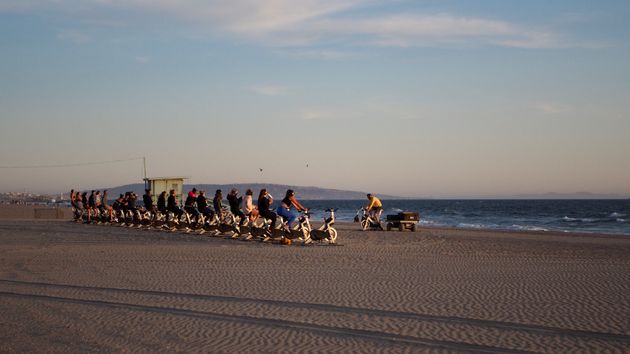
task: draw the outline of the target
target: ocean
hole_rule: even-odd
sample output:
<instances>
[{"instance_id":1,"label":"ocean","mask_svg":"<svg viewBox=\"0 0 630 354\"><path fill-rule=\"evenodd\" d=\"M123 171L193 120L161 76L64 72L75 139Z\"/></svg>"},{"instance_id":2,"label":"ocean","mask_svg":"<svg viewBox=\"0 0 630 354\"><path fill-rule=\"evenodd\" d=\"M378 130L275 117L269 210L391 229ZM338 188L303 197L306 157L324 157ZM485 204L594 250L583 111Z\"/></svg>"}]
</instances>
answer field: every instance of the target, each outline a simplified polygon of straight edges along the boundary
<instances>
[{"instance_id":1,"label":"ocean","mask_svg":"<svg viewBox=\"0 0 630 354\"><path fill-rule=\"evenodd\" d=\"M437 227L450 227L468 229L522 230L620 234L630 236L630 200L617 199L615 200L382 200L384 207L383 220L387 214L394 214L401 211L414 211L420 213L420 226ZM353 219L358 209L367 204L367 200L301 200L302 204L312 210L314 221L320 221L325 208L338 208L336 216L339 221L349 221Z\"/></svg>"}]
</instances>

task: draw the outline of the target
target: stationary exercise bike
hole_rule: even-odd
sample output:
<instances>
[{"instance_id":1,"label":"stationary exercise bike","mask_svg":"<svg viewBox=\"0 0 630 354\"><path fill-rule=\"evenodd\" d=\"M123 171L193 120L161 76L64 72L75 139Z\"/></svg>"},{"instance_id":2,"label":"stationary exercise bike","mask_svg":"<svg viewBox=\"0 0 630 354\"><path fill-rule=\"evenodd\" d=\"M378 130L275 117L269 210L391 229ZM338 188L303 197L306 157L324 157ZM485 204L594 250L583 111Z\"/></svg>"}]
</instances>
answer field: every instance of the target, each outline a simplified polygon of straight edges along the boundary
<instances>
[{"instance_id":1,"label":"stationary exercise bike","mask_svg":"<svg viewBox=\"0 0 630 354\"><path fill-rule=\"evenodd\" d=\"M335 214L336 208L330 208L325 210L325 212L329 213L329 217L324 217L324 224L319 228L310 230L309 238L305 240L305 244L311 243L307 240L316 241L327 241L331 244L335 244L337 237L337 230L332 226L335 222ZM307 220L310 216L310 214L306 213ZM310 222L309 227L310 229Z\"/></svg>"},{"instance_id":2,"label":"stationary exercise bike","mask_svg":"<svg viewBox=\"0 0 630 354\"><path fill-rule=\"evenodd\" d=\"M372 230L378 230L385 231L381 223L380 218L375 217L369 213L365 207L361 207L357 212L354 218L354 222L359 222L363 231Z\"/></svg>"}]
</instances>

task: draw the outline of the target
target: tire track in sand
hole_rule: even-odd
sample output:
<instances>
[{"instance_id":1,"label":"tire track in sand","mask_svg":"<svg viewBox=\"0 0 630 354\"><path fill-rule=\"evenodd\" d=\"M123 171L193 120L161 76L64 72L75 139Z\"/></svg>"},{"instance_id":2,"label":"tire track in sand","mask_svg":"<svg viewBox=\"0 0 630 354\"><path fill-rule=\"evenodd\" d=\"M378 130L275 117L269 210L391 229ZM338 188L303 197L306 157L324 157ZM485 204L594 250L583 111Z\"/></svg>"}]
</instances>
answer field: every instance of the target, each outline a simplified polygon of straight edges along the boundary
<instances>
[{"instance_id":1,"label":"tire track in sand","mask_svg":"<svg viewBox=\"0 0 630 354\"><path fill-rule=\"evenodd\" d=\"M311 324L307 324L285 320L229 315L218 313L170 308L96 300L88 300L45 295L26 294L0 291L0 296L19 298L28 298L34 300L49 301L121 309L165 314L197 318L217 320L232 322L239 324L244 323L262 326L269 326L308 332L317 332L328 335L345 337L350 336L357 337L369 341L402 344L419 347L436 348L449 350L468 351L479 353L512 353L516 354L533 352L463 343L425 339L411 336L347 328L341 328Z\"/></svg>"},{"instance_id":2,"label":"tire track in sand","mask_svg":"<svg viewBox=\"0 0 630 354\"><path fill-rule=\"evenodd\" d=\"M337 321L340 317L352 315L354 320L358 318L363 325L350 327L358 327L370 334L379 333L386 336L405 334L404 338L410 337L418 339L417 334L433 334L430 339L426 338L421 339L438 342L457 343L467 345L496 344L492 337L498 337L509 332L522 334L521 341L540 341L541 337L572 337L583 342L594 340L607 342L614 347L630 345L630 336L622 334L608 333L478 319L431 315L384 310L359 308L324 304L306 303L200 294L186 294L160 291L97 287L4 280L0 279L0 283L15 289L26 288L30 290L13 293L29 296L50 296L79 301L104 301L108 303L135 306L143 306L147 303L161 305L152 307L168 310L208 313L239 319L253 318L273 326L286 317L287 311L292 312L291 318L299 321L289 321L305 328L321 327L347 330L348 324ZM479 333L476 338L470 338L454 336L440 332L449 332L466 331L472 329ZM372 323L388 323L390 327L382 329ZM437 327L424 324L428 322L443 324ZM508 347L519 348L517 342L513 346L508 343ZM416 333L409 328L420 327ZM32 290L45 292L35 295ZM282 316L274 317L274 313L282 313ZM206 310L210 302L212 311ZM323 319L317 323L312 318ZM129 295L136 298L129 302ZM202 302L201 310L196 302ZM265 308L261 317L261 306ZM328 321L323 320L327 315Z\"/></svg>"}]
</instances>

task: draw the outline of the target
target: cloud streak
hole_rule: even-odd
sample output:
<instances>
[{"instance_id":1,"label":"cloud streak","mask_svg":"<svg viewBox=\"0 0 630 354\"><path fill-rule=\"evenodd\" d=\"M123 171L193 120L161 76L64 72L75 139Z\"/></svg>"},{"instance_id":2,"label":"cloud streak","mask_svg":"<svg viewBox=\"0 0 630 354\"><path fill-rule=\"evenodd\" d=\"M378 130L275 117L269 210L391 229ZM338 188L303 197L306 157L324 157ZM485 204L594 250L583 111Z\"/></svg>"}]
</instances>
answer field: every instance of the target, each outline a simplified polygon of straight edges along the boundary
<instances>
[{"instance_id":1,"label":"cloud streak","mask_svg":"<svg viewBox=\"0 0 630 354\"><path fill-rule=\"evenodd\" d=\"M567 46L558 35L547 30L498 20L459 16L447 13L428 14L418 12L376 15L367 15L360 11L375 5L384 6L388 1L368 0L276 0L270 1L248 0L181 0L176 2L168 0L72 0L24 1L6 0L0 2L0 11L13 11L30 12L34 11L61 12L67 15L87 17L97 21L106 21L112 18L93 18L121 14L132 14L162 22L167 21L199 31L215 34L220 33L244 40L270 46L305 46L341 43L362 46L390 46L403 47L426 46L481 46L485 45L528 48L547 48Z\"/></svg>"},{"instance_id":2,"label":"cloud streak","mask_svg":"<svg viewBox=\"0 0 630 354\"><path fill-rule=\"evenodd\" d=\"M88 35L79 31L73 30L62 30L57 34L57 38L65 41L69 41L76 44L86 44L92 42L92 38Z\"/></svg>"},{"instance_id":3,"label":"cloud streak","mask_svg":"<svg viewBox=\"0 0 630 354\"><path fill-rule=\"evenodd\" d=\"M271 85L253 85L248 88L249 90L254 92L260 95L273 97L278 96L283 96L289 94L290 92L288 88L283 86Z\"/></svg>"}]
</instances>

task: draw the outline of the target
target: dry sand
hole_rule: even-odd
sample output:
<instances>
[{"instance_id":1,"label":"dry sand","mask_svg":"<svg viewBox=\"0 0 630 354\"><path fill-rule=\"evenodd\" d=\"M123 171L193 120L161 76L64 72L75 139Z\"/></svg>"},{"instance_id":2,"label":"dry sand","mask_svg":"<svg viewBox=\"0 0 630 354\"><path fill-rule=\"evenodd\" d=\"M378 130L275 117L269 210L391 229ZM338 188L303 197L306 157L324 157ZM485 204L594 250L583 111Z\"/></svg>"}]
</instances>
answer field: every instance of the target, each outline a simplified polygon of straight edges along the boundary
<instances>
[{"instance_id":1,"label":"dry sand","mask_svg":"<svg viewBox=\"0 0 630 354\"><path fill-rule=\"evenodd\" d=\"M630 352L630 237L425 229L418 232L360 232L356 224L339 224L341 246L282 246L200 236L137 230L111 226L80 225L65 221L4 221L0 222L0 352L93 352L97 351L190 352L530 352L560 353L565 352Z\"/></svg>"}]
</instances>

